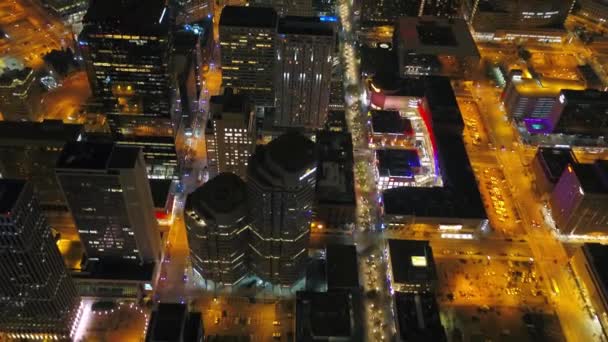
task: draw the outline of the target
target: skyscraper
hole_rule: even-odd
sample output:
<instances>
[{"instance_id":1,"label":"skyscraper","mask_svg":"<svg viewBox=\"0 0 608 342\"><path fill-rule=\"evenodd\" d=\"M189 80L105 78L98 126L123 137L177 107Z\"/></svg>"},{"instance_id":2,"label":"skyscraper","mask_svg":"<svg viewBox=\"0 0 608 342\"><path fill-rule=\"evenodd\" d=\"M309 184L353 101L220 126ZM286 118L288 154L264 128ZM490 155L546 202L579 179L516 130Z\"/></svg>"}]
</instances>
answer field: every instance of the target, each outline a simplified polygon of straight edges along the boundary
<instances>
[{"instance_id":1,"label":"skyscraper","mask_svg":"<svg viewBox=\"0 0 608 342\"><path fill-rule=\"evenodd\" d=\"M314 129L320 128L325 122L329 105L330 87L332 71L332 59L335 49L335 41L334 22L322 22L319 18L307 17L288 17L279 19L278 30L275 81L275 101L276 108L274 120L274 125L278 127L302 127Z\"/></svg>"},{"instance_id":2,"label":"skyscraper","mask_svg":"<svg viewBox=\"0 0 608 342\"><path fill-rule=\"evenodd\" d=\"M307 259L307 246L309 238L316 179L316 147L314 143L299 133L288 132L265 145L258 146L249 163L247 183L251 220L251 238L250 242L252 265L253 270L259 277L268 282L285 286L293 285L304 273Z\"/></svg>"},{"instance_id":3,"label":"skyscraper","mask_svg":"<svg viewBox=\"0 0 608 342\"><path fill-rule=\"evenodd\" d=\"M275 40L277 21L277 13L271 8L265 8L226 6L222 11L219 26L219 31L221 50L222 80L222 86L234 88L237 93L248 95L255 106L269 107L274 106L273 74L275 66Z\"/></svg>"},{"instance_id":4,"label":"skyscraper","mask_svg":"<svg viewBox=\"0 0 608 342\"><path fill-rule=\"evenodd\" d=\"M313 16L313 0L253 0L248 2L250 6L271 7L275 9L279 16L283 17L286 16Z\"/></svg>"},{"instance_id":5,"label":"skyscraper","mask_svg":"<svg viewBox=\"0 0 608 342\"><path fill-rule=\"evenodd\" d=\"M9 334L10 339L42 339L45 334L47 340L54 339L68 340L75 330L79 306L79 301L74 283L67 273L65 266L45 218L42 213L34 194L32 185L21 180L0 179L0 331Z\"/></svg>"},{"instance_id":6,"label":"skyscraper","mask_svg":"<svg viewBox=\"0 0 608 342\"><path fill-rule=\"evenodd\" d=\"M601 137L608 138L608 92L594 90L590 89L584 90L579 90L563 89L557 97L558 101L557 107L551 118L554 127L553 133L576 135L587 137L597 138Z\"/></svg>"},{"instance_id":7,"label":"skyscraper","mask_svg":"<svg viewBox=\"0 0 608 342\"><path fill-rule=\"evenodd\" d=\"M211 105L210 112L211 130L206 136L206 146L210 177L223 172L231 172L245 179L248 161L255 147L256 135L255 117L250 103L244 95L234 95L231 88L227 88L222 96L213 96L210 101Z\"/></svg>"},{"instance_id":8,"label":"skyscraper","mask_svg":"<svg viewBox=\"0 0 608 342\"><path fill-rule=\"evenodd\" d=\"M405 1L401 0L361 0L361 19L364 24L371 23L391 23L402 17L411 16L429 16L452 17L457 11L457 5L455 0L409 0Z\"/></svg>"},{"instance_id":9,"label":"skyscraper","mask_svg":"<svg viewBox=\"0 0 608 342\"><path fill-rule=\"evenodd\" d=\"M107 115L109 124L114 137L119 143L128 139L130 145L139 141L138 137L167 137L174 138L179 122L179 115L175 114L173 103L175 98L176 80L171 69L172 35L171 31L172 21L171 11L164 0L92 0L89 8L83 20L84 27L79 37L79 47L82 52L93 96L93 102L100 106L99 111ZM149 150L144 150L148 164L148 174L172 178L177 172L172 169L167 171L167 165L157 162ZM151 139L144 139L148 145Z\"/></svg>"},{"instance_id":10,"label":"skyscraper","mask_svg":"<svg viewBox=\"0 0 608 342\"><path fill-rule=\"evenodd\" d=\"M245 277L248 271L245 264L246 244L245 237L249 226L246 184L237 175L230 173L221 173L206 183L188 196L185 219L191 258L194 269L206 279L226 285L233 285Z\"/></svg>"},{"instance_id":11,"label":"skyscraper","mask_svg":"<svg viewBox=\"0 0 608 342\"><path fill-rule=\"evenodd\" d=\"M157 262L160 258L160 236L154 214L154 206L143 159L140 149L118 146L112 144L76 143L68 143L65 147L58 161L56 173L71 211L87 256L90 261L126 260L141 263Z\"/></svg>"},{"instance_id":12,"label":"skyscraper","mask_svg":"<svg viewBox=\"0 0 608 342\"><path fill-rule=\"evenodd\" d=\"M9 57L1 57L0 62L0 119L18 121L27 120L36 121L38 117L41 89L34 71L30 67L25 67L22 61Z\"/></svg>"}]
</instances>

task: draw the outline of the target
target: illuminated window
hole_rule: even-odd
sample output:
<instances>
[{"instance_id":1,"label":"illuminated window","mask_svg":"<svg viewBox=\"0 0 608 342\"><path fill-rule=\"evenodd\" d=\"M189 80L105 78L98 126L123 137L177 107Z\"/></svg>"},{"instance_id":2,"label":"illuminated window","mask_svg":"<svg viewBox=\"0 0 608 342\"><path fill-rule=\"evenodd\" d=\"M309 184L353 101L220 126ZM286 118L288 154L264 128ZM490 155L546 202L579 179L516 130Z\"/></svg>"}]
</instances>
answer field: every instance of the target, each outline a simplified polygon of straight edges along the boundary
<instances>
[{"instance_id":1,"label":"illuminated window","mask_svg":"<svg viewBox=\"0 0 608 342\"><path fill-rule=\"evenodd\" d=\"M425 256L412 256L411 259L412 265L416 267L427 267L427 260Z\"/></svg>"}]
</instances>

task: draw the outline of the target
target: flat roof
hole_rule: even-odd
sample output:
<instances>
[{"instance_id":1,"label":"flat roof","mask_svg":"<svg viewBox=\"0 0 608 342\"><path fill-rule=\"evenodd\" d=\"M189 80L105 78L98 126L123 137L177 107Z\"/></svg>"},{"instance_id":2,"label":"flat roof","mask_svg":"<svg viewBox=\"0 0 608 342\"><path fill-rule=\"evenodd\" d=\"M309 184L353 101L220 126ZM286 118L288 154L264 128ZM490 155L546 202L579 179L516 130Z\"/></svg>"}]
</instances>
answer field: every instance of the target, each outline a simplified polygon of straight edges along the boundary
<instances>
[{"instance_id":1,"label":"flat roof","mask_svg":"<svg viewBox=\"0 0 608 342\"><path fill-rule=\"evenodd\" d=\"M605 261L608 260L608 246L597 243L585 243L582 247L588 260L586 261L593 266L593 270L597 275L601 283L603 291L608 291L608 266Z\"/></svg>"},{"instance_id":2,"label":"flat roof","mask_svg":"<svg viewBox=\"0 0 608 342\"><path fill-rule=\"evenodd\" d=\"M394 296L395 300L396 314L396 318L400 337L402 341L420 341L447 342L447 335L441 323L438 306L435 298L435 294L417 294L396 292Z\"/></svg>"},{"instance_id":3,"label":"flat roof","mask_svg":"<svg viewBox=\"0 0 608 342\"><path fill-rule=\"evenodd\" d=\"M591 164L583 164L581 163L573 165L574 171L581 186L585 193L604 194L608 194L608 160L597 160Z\"/></svg>"},{"instance_id":4,"label":"flat roof","mask_svg":"<svg viewBox=\"0 0 608 342\"><path fill-rule=\"evenodd\" d=\"M302 134L295 132L288 132L276 138L266 145L269 157L286 171L291 173L303 171L312 165L316 162L316 144Z\"/></svg>"},{"instance_id":5,"label":"flat roof","mask_svg":"<svg viewBox=\"0 0 608 342\"><path fill-rule=\"evenodd\" d=\"M518 81L513 81L513 85L520 95L532 97L557 97L561 91L566 89L581 90L586 88L585 82L577 80L569 80L539 77L537 79L531 78L523 78Z\"/></svg>"},{"instance_id":6,"label":"flat roof","mask_svg":"<svg viewBox=\"0 0 608 342\"><path fill-rule=\"evenodd\" d=\"M351 336L352 327L351 324L351 299L349 293L345 291L311 292L299 291L296 295L296 340L305 340L312 337L347 337Z\"/></svg>"},{"instance_id":7,"label":"flat roof","mask_svg":"<svg viewBox=\"0 0 608 342\"><path fill-rule=\"evenodd\" d=\"M398 111L376 110L371 110L372 120L372 131L375 133L381 133L398 134L411 135L413 132L411 123L409 119L402 117Z\"/></svg>"},{"instance_id":8,"label":"flat roof","mask_svg":"<svg viewBox=\"0 0 608 342\"><path fill-rule=\"evenodd\" d=\"M563 89L560 94L564 95L564 98L566 105L570 103L574 104L583 103L592 105L599 104L608 104L608 92L591 89L586 89L581 89L576 90L572 89Z\"/></svg>"},{"instance_id":9,"label":"flat roof","mask_svg":"<svg viewBox=\"0 0 608 342\"><path fill-rule=\"evenodd\" d=\"M428 241L416 240L403 240L389 239L388 242L393 281L397 283L404 283L428 281L435 281L437 276L432 249Z\"/></svg>"},{"instance_id":10,"label":"flat roof","mask_svg":"<svg viewBox=\"0 0 608 342\"><path fill-rule=\"evenodd\" d=\"M5 179L0 179L0 215L6 215L10 213L19 197L25 188L26 182L25 180Z\"/></svg>"},{"instance_id":11,"label":"flat roof","mask_svg":"<svg viewBox=\"0 0 608 342\"><path fill-rule=\"evenodd\" d=\"M85 27L83 31L94 31L98 30L93 23L102 23L111 27L122 33L130 33L167 34L170 27L170 10L166 4L166 0L91 0L89 7L83 19L83 23Z\"/></svg>"},{"instance_id":12,"label":"flat roof","mask_svg":"<svg viewBox=\"0 0 608 342\"><path fill-rule=\"evenodd\" d=\"M414 172L413 168L417 168L421 166L417 150L403 149L384 149L382 150L376 150L376 157L378 161L378 171L380 176L401 177L414 177Z\"/></svg>"},{"instance_id":13,"label":"flat roof","mask_svg":"<svg viewBox=\"0 0 608 342\"><path fill-rule=\"evenodd\" d=\"M45 120L41 122L34 122L0 121L0 146L6 142L23 141L31 142L38 141L44 142L55 141L59 144L70 141L75 141L84 134L84 129L82 124L65 124L60 120Z\"/></svg>"},{"instance_id":14,"label":"flat roof","mask_svg":"<svg viewBox=\"0 0 608 342\"><path fill-rule=\"evenodd\" d=\"M397 75L399 72L399 64L396 49L392 49L376 47L364 46L360 47L361 65L361 72L367 75Z\"/></svg>"},{"instance_id":15,"label":"flat roof","mask_svg":"<svg viewBox=\"0 0 608 342\"><path fill-rule=\"evenodd\" d=\"M458 18L418 17L401 17L398 22L398 27L395 33L398 34L398 43L400 51L404 51L413 52L417 54L427 54L450 55L458 57L480 57L479 52L469 30L465 20Z\"/></svg>"},{"instance_id":16,"label":"flat roof","mask_svg":"<svg viewBox=\"0 0 608 342\"><path fill-rule=\"evenodd\" d=\"M186 317L188 313L186 304L166 303L161 303L152 313L150 320L150 326L149 331L146 337L146 341L179 342L186 322Z\"/></svg>"},{"instance_id":17,"label":"flat roof","mask_svg":"<svg viewBox=\"0 0 608 342\"><path fill-rule=\"evenodd\" d=\"M111 143L72 142L71 142L67 142L57 161L57 169L72 170L82 169L93 170L118 169L129 169L134 167L140 152L140 148L134 147L117 146Z\"/></svg>"},{"instance_id":18,"label":"flat roof","mask_svg":"<svg viewBox=\"0 0 608 342\"><path fill-rule=\"evenodd\" d=\"M86 269L70 274L75 278L93 281L97 279L106 280L140 281L140 282L151 281L153 276L156 265L154 262L147 262L141 265L137 262L121 260L105 260L94 261L88 260L86 264Z\"/></svg>"},{"instance_id":19,"label":"flat roof","mask_svg":"<svg viewBox=\"0 0 608 342\"><path fill-rule=\"evenodd\" d=\"M563 172L569 164L576 164L577 162L576 158L573 152L570 148L541 147L540 147L539 148L536 154L543 166L543 170L545 174L552 182L556 183L559 179Z\"/></svg>"},{"instance_id":20,"label":"flat roof","mask_svg":"<svg viewBox=\"0 0 608 342\"><path fill-rule=\"evenodd\" d=\"M346 203L355 205L356 199L354 185L354 174L353 167L354 165L352 141L351 134L347 132L337 132L322 130L317 133L316 138L318 154L316 192L316 200L320 203Z\"/></svg>"},{"instance_id":21,"label":"flat roof","mask_svg":"<svg viewBox=\"0 0 608 342\"><path fill-rule=\"evenodd\" d=\"M334 289L359 288L359 276L358 272L356 247L353 245L328 244L326 248L326 271L328 287L329 290Z\"/></svg>"},{"instance_id":22,"label":"flat roof","mask_svg":"<svg viewBox=\"0 0 608 342\"><path fill-rule=\"evenodd\" d=\"M219 26L251 27L264 28L273 28L277 26L278 17L276 12L273 8L267 7L252 7L230 6L226 6L222 9Z\"/></svg>"},{"instance_id":23,"label":"flat roof","mask_svg":"<svg viewBox=\"0 0 608 342\"><path fill-rule=\"evenodd\" d=\"M164 208L170 195L171 186L173 181L166 179L149 179L150 187L155 208Z\"/></svg>"},{"instance_id":24,"label":"flat roof","mask_svg":"<svg viewBox=\"0 0 608 342\"><path fill-rule=\"evenodd\" d=\"M299 34L304 35L327 36L334 36L335 23L323 21L318 17L285 16L279 19L277 31L280 34Z\"/></svg>"}]
</instances>

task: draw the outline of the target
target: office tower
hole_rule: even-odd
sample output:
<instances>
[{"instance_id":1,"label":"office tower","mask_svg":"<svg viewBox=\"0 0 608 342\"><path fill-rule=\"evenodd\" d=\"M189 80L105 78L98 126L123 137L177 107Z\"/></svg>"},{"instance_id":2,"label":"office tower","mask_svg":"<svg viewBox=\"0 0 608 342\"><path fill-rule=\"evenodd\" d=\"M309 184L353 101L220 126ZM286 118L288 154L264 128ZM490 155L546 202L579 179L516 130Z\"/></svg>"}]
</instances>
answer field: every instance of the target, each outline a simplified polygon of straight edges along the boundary
<instances>
[{"instance_id":1,"label":"office tower","mask_svg":"<svg viewBox=\"0 0 608 342\"><path fill-rule=\"evenodd\" d=\"M570 165L576 164L577 160L571 148L543 147L539 147L530 166L535 179L534 186L539 194L544 197L546 195L550 194L559 180L564 170Z\"/></svg>"},{"instance_id":2,"label":"office tower","mask_svg":"<svg viewBox=\"0 0 608 342\"><path fill-rule=\"evenodd\" d=\"M325 122L329 104L330 89L332 70L332 59L335 49L335 40L334 23L322 21L318 18L298 17L288 17L279 19L278 30L275 81L275 108L274 127L302 127L310 129L319 129Z\"/></svg>"},{"instance_id":3,"label":"office tower","mask_svg":"<svg viewBox=\"0 0 608 342\"><path fill-rule=\"evenodd\" d=\"M585 235L600 234L604 235L608 234L608 161L598 160L592 164L578 164L570 165L564 170L551 195L550 200L551 212L557 228L562 234Z\"/></svg>"},{"instance_id":4,"label":"office tower","mask_svg":"<svg viewBox=\"0 0 608 342\"><path fill-rule=\"evenodd\" d=\"M326 16L337 17L336 6L337 2L334 0L312 0L312 8L314 16Z\"/></svg>"},{"instance_id":5,"label":"office tower","mask_svg":"<svg viewBox=\"0 0 608 342\"><path fill-rule=\"evenodd\" d=\"M256 135L255 117L251 105L245 96L232 94L232 88L227 88L223 95L211 97L210 119L211 131L206 136L206 145L210 177L223 172L231 172L245 179L248 161L255 147Z\"/></svg>"},{"instance_id":6,"label":"office tower","mask_svg":"<svg viewBox=\"0 0 608 342\"><path fill-rule=\"evenodd\" d=\"M0 254L0 317L0 332L7 333L11 339L42 339L46 335L46 340L54 339L67 340L74 333L80 301L77 295L75 286L67 272L63 260L36 198L31 184L21 180L0 179Z\"/></svg>"},{"instance_id":7,"label":"office tower","mask_svg":"<svg viewBox=\"0 0 608 342\"><path fill-rule=\"evenodd\" d=\"M590 89L584 90L569 90L565 89L560 92L558 99L558 105L552 117L553 129L553 133L557 133L571 135L576 135L595 138L601 137L608 138L608 92L604 92Z\"/></svg>"},{"instance_id":8,"label":"office tower","mask_svg":"<svg viewBox=\"0 0 608 342\"><path fill-rule=\"evenodd\" d=\"M190 194L187 199L185 219L192 263L195 270L206 279L228 286L236 284L246 276L248 272L245 262L245 252L247 247L245 239L249 225L247 198L247 189L244 181L234 174L230 173L221 173Z\"/></svg>"},{"instance_id":9,"label":"office tower","mask_svg":"<svg viewBox=\"0 0 608 342\"><path fill-rule=\"evenodd\" d=\"M41 0L42 4L53 14L60 18L66 26L70 26L73 28L73 32L77 34L82 27L82 20L87 10L89 4L89 0Z\"/></svg>"},{"instance_id":10,"label":"office tower","mask_svg":"<svg viewBox=\"0 0 608 342\"><path fill-rule=\"evenodd\" d=\"M576 0L579 7L579 12L578 10L577 15L595 22L597 22L600 24L605 24L608 19L608 1L604 0Z\"/></svg>"},{"instance_id":11,"label":"office tower","mask_svg":"<svg viewBox=\"0 0 608 342\"><path fill-rule=\"evenodd\" d=\"M138 141L140 137L175 137L180 115L174 109L176 81L171 69L172 35L172 13L163 0L92 0L89 8L83 20L84 27L79 37L78 44L83 56L94 102L100 107L95 109L107 116L109 125L115 139L120 143L127 140L132 144ZM156 163L157 158L149 151L144 150L148 164L148 174L170 178L177 174L177 169L168 169L162 162ZM150 139L141 138L149 145Z\"/></svg>"},{"instance_id":12,"label":"office tower","mask_svg":"<svg viewBox=\"0 0 608 342\"><path fill-rule=\"evenodd\" d=\"M417 16L422 15L424 0L405 1L399 0L361 0L361 19L362 23L381 23L392 24L398 19L405 16Z\"/></svg>"},{"instance_id":13,"label":"office tower","mask_svg":"<svg viewBox=\"0 0 608 342\"><path fill-rule=\"evenodd\" d=\"M465 17L472 25L474 30L478 32L494 32L498 30L522 30L538 28L559 29L563 29L563 24L567 16L571 12L575 0L469 0L464 0Z\"/></svg>"},{"instance_id":14,"label":"office tower","mask_svg":"<svg viewBox=\"0 0 608 342\"><path fill-rule=\"evenodd\" d=\"M307 258L307 248L314 196L316 175L316 147L314 143L299 133L289 132L264 145L258 146L248 165L247 183L251 220L251 239L252 269L259 277L268 282L285 286L293 285L304 274Z\"/></svg>"},{"instance_id":15,"label":"office tower","mask_svg":"<svg viewBox=\"0 0 608 342\"><path fill-rule=\"evenodd\" d=\"M64 235L75 234L73 223L64 197L55 175L55 167L64 145L68 142L74 142L83 138L84 132L83 126L78 124L64 124L59 120L46 120L42 122L22 122L0 121L0 178L27 179L34 187L38 201L52 228Z\"/></svg>"},{"instance_id":16,"label":"office tower","mask_svg":"<svg viewBox=\"0 0 608 342\"><path fill-rule=\"evenodd\" d=\"M33 121L37 121L41 93L41 89L34 71L30 67L25 67L22 61L9 57L0 57L0 119L18 121L28 120Z\"/></svg>"},{"instance_id":17,"label":"office tower","mask_svg":"<svg viewBox=\"0 0 608 342\"><path fill-rule=\"evenodd\" d=\"M277 13L271 8L241 7L227 6L222 11L219 26L219 31L221 50L222 80L222 87L232 87L237 93L247 95L254 105L264 107L274 107L273 73L275 66L275 41L277 21Z\"/></svg>"},{"instance_id":18,"label":"office tower","mask_svg":"<svg viewBox=\"0 0 608 342\"><path fill-rule=\"evenodd\" d=\"M183 304L167 303L162 303L152 312L145 338L145 342L196 342L203 341L205 336L203 327L202 316L201 312L190 312L187 305Z\"/></svg>"},{"instance_id":19,"label":"office tower","mask_svg":"<svg viewBox=\"0 0 608 342\"><path fill-rule=\"evenodd\" d=\"M160 236L154 214L154 207L149 184L145 172L144 160L140 149L97 143L80 143L67 143L58 161L56 170L58 179L71 211L87 256L90 261L128 260L143 263L149 263L160 260Z\"/></svg>"},{"instance_id":20,"label":"office tower","mask_svg":"<svg viewBox=\"0 0 608 342\"><path fill-rule=\"evenodd\" d=\"M253 0L249 2L249 6L262 7L269 7L274 8L278 15L282 17L289 16L313 16L313 0Z\"/></svg>"}]
</instances>

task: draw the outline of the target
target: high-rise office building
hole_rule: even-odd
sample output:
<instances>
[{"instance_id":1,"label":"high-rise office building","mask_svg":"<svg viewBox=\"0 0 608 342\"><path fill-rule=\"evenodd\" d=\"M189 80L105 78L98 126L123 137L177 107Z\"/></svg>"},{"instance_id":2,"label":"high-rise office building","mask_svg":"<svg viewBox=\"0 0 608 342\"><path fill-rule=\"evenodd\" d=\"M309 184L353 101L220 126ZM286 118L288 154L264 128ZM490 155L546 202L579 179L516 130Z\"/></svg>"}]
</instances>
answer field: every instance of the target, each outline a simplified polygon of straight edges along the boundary
<instances>
[{"instance_id":1,"label":"high-rise office building","mask_svg":"<svg viewBox=\"0 0 608 342\"><path fill-rule=\"evenodd\" d=\"M553 133L556 133L596 138L601 137L608 138L608 92L599 91L590 89L584 90L571 90L563 89L558 96L558 105L552 117Z\"/></svg>"},{"instance_id":2,"label":"high-rise office building","mask_svg":"<svg viewBox=\"0 0 608 342\"><path fill-rule=\"evenodd\" d=\"M89 4L89 0L42 0L42 5L49 9L51 13L61 18L64 24L71 27L74 33L78 33L82 26L82 20L87 10Z\"/></svg>"},{"instance_id":3,"label":"high-rise office building","mask_svg":"<svg viewBox=\"0 0 608 342\"><path fill-rule=\"evenodd\" d=\"M412 17L417 16L429 16L452 17L457 11L457 5L455 0L410 0L406 1L400 0L361 0L361 19L364 24L373 23L385 23L389 24L398 20L399 18L408 16Z\"/></svg>"},{"instance_id":4,"label":"high-rise office building","mask_svg":"<svg viewBox=\"0 0 608 342\"><path fill-rule=\"evenodd\" d=\"M606 21L608 21L608 0L576 0L580 10L576 13L580 16L601 24L605 25Z\"/></svg>"},{"instance_id":5,"label":"high-rise office building","mask_svg":"<svg viewBox=\"0 0 608 342\"><path fill-rule=\"evenodd\" d=\"M9 338L16 340L50 339L68 340L74 332L79 312L79 300L74 283L66 270L63 260L36 198L31 184L21 180L0 179L0 254L0 316L0 331L9 334Z\"/></svg>"},{"instance_id":6,"label":"high-rise office building","mask_svg":"<svg viewBox=\"0 0 608 342\"><path fill-rule=\"evenodd\" d=\"M288 17L279 19L278 28L275 81L275 106L274 127L302 127L312 129L317 129L324 125L328 110L332 70L332 58L334 54L336 41L333 22L322 21L318 18L310 17Z\"/></svg>"},{"instance_id":7,"label":"high-rise office building","mask_svg":"<svg viewBox=\"0 0 608 342\"><path fill-rule=\"evenodd\" d=\"M249 163L247 182L251 221L251 239L250 244L253 270L259 277L268 282L285 286L293 285L304 273L307 259L307 245L309 239L316 180L316 147L314 143L299 133L288 132L265 145L258 146Z\"/></svg>"},{"instance_id":8,"label":"high-rise office building","mask_svg":"<svg viewBox=\"0 0 608 342\"><path fill-rule=\"evenodd\" d=\"M33 121L37 121L41 93L42 89L40 85L33 69L24 66L22 61L9 57L1 57L0 62L0 119L18 121L28 120Z\"/></svg>"},{"instance_id":9,"label":"high-rise office building","mask_svg":"<svg viewBox=\"0 0 608 342\"><path fill-rule=\"evenodd\" d=\"M543 28L554 29L563 29L563 24L567 16L570 12L574 4L574 0L464 0L464 5L465 17L472 25L474 30L478 32L494 32L498 30L514 30Z\"/></svg>"},{"instance_id":10,"label":"high-rise office building","mask_svg":"<svg viewBox=\"0 0 608 342\"><path fill-rule=\"evenodd\" d=\"M273 79L275 64L275 47L277 20L277 13L271 8L225 6L222 11L219 26L219 31L221 50L222 80L222 87L232 87L237 93L247 95L255 106L270 107L274 106L274 96Z\"/></svg>"},{"instance_id":11,"label":"high-rise office building","mask_svg":"<svg viewBox=\"0 0 608 342\"><path fill-rule=\"evenodd\" d=\"M231 172L245 179L249 158L255 149L256 135L255 115L247 98L243 95L232 94L232 88L227 88L222 96L213 96L210 101L210 130L206 137L206 145L210 177L223 172Z\"/></svg>"},{"instance_id":12,"label":"high-rise office building","mask_svg":"<svg viewBox=\"0 0 608 342\"><path fill-rule=\"evenodd\" d=\"M188 196L185 219L193 268L206 279L225 285L234 285L244 278L248 271L245 258L247 245L245 239L249 225L247 198L247 188L244 181L234 174L230 173L221 173L206 183Z\"/></svg>"},{"instance_id":13,"label":"high-rise office building","mask_svg":"<svg viewBox=\"0 0 608 342\"><path fill-rule=\"evenodd\" d=\"M79 36L78 44L83 56L93 96L93 102L99 106L96 110L107 115L110 128L116 141L128 140L131 144L138 141L140 137L167 137L174 138L179 124L180 115L174 108L176 81L172 68L172 17L170 9L164 0L92 0L89 8L83 20L84 27ZM148 164L148 174L170 178L177 174L177 170L166 170L167 166L161 162L156 164L157 158L148 150L144 150ZM142 138L149 145L150 139Z\"/></svg>"},{"instance_id":14,"label":"high-rise office building","mask_svg":"<svg viewBox=\"0 0 608 342\"><path fill-rule=\"evenodd\" d=\"M598 160L592 164L578 164L570 165L564 170L551 195L550 200L551 212L557 228L562 234L568 235L572 234L577 235L608 234L608 161Z\"/></svg>"},{"instance_id":15,"label":"high-rise office building","mask_svg":"<svg viewBox=\"0 0 608 342\"><path fill-rule=\"evenodd\" d=\"M64 145L68 142L74 142L83 138L84 130L83 125L73 124L65 124L59 120L46 120L42 122L22 122L0 121L0 178L28 179L35 189L37 199L52 228L66 236L75 235L74 226L63 194L55 176L55 167Z\"/></svg>"},{"instance_id":16,"label":"high-rise office building","mask_svg":"<svg viewBox=\"0 0 608 342\"><path fill-rule=\"evenodd\" d=\"M154 205L148 180L145 173L145 164L140 149L97 143L67 143L58 161L56 170L58 179L71 211L87 256L89 261L135 261L141 263L157 262L160 258L160 235L154 215Z\"/></svg>"}]
</instances>

